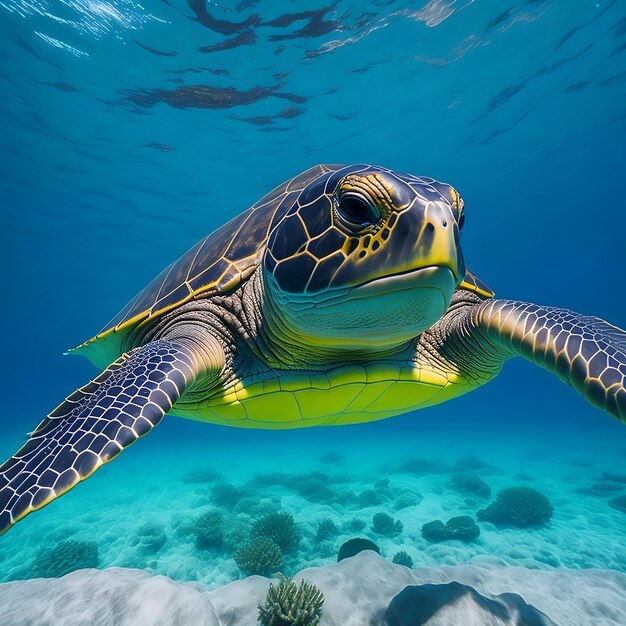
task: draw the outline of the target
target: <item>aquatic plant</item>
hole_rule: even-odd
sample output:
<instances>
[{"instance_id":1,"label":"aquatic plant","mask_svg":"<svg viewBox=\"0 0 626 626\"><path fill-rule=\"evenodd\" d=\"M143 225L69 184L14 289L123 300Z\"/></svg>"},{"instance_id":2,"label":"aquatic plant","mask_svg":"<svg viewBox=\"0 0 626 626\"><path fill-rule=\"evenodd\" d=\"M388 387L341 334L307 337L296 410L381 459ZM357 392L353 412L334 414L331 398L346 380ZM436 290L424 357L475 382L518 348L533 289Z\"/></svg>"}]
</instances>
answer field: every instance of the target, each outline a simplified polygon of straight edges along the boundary
<instances>
[{"instance_id":1,"label":"aquatic plant","mask_svg":"<svg viewBox=\"0 0 626 626\"><path fill-rule=\"evenodd\" d=\"M196 521L194 530L195 536L195 544L198 549L221 549L223 542L223 529L222 522L223 518L221 512L217 510L210 510L201 515Z\"/></svg>"},{"instance_id":2,"label":"aquatic plant","mask_svg":"<svg viewBox=\"0 0 626 626\"><path fill-rule=\"evenodd\" d=\"M266 537L255 537L239 548L235 553L233 557L236 563L244 574L249 574L268 575L277 571L283 565L283 556L279 547L270 539Z\"/></svg>"},{"instance_id":3,"label":"aquatic plant","mask_svg":"<svg viewBox=\"0 0 626 626\"><path fill-rule=\"evenodd\" d=\"M316 626L319 622L324 600L322 592L313 584L302 580L298 586L293 580L279 574L279 585L270 584L264 605L258 605L259 615L258 623L262 626Z\"/></svg>"},{"instance_id":4,"label":"aquatic plant","mask_svg":"<svg viewBox=\"0 0 626 626\"><path fill-rule=\"evenodd\" d=\"M622 495L613 499L608 502L609 506L623 513L626 513L626 495Z\"/></svg>"},{"instance_id":5,"label":"aquatic plant","mask_svg":"<svg viewBox=\"0 0 626 626\"><path fill-rule=\"evenodd\" d=\"M380 549L372 540L365 538L352 538L343 543L338 551L337 562L339 562L345 559L353 556L364 550L372 550L380 555Z\"/></svg>"},{"instance_id":6,"label":"aquatic plant","mask_svg":"<svg viewBox=\"0 0 626 626\"><path fill-rule=\"evenodd\" d=\"M270 539L281 549L284 554L288 554L297 548L301 538L301 533L291 514L286 512L280 513L275 512L264 516L253 524L251 531L251 537L265 537Z\"/></svg>"},{"instance_id":7,"label":"aquatic plant","mask_svg":"<svg viewBox=\"0 0 626 626\"><path fill-rule=\"evenodd\" d=\"M372 530L378 534L389 536L393 536L401 533L403 529L403 523L399 520L395 520L389 515L383 512L378 512L373 516L372 523Z\"/></svg>"},{"instance_id":8,"label":"aquatic plant","mask_svg":"<svg viewBox=\"0 0 626 626\"><path fill-rule=\"evenodd\" d=\"M392 563L404 566L410 568L413 566L413 561L410 555L405 551L399 551L393 556Z\"/></svg>"},{"instance_id":9,"label":"aquatic plant","mask_svg":"<svg viewBox=\"0 0 626 626\"><path fill-rule=\"evenodd\" d=\"M422 535L427 541L436 542L452 539L457 539L463 541L470 541L476 539L480 534L480 529L472 518L468 516L457 516L452 518L444 525L442 521L436 520L424 524L421 529Z\"/></svg>"},{"instance_id":10,"label":"aquatic plant","mask_svg":"<svg viewBox=\"0 0 626 626\"><path fill-rule=\"evenodd\" d=\"M135 534L130 538L129 543L134 546L138 546L141 551L147 554L155 554L164 546L167 541L167 536L162 526L154 523L148 522L139 527Z\"/></svg>"},{"instance_id":11,"label":"aquatic plant","mask_svg":"<svg viewBox=\"0 0 626 626\"><path fill-rule=\"evenodd\" d=\"M316 537L316 541L321 542L333 538L337 536L339 532L338 528L334 521L330 518L323 518L319 523L317 527Z\"/></svg>"},{"instance_id":12,"label":"aquatic plant","mask_svg":"<svg viewBox=\"0 0 626 626\"><path fill-rule=\"evenodd\" d=\"M496 496L496 500L485 508L477 511L478 520L491 522L496 525L522 527L529 527L543 524L548 522L552 516L554 509L548 498L535 489L528 487L514 487L501 490Z\"/></svg>"},{"instance_id":13,"label":"aquatic plant","mask_svg":"<svg viewBox=\"0 0 626 626\"><path fill-rule=\"evenodd\" d=\"M455 473L451 479L451 487L457 491L464 494L469 494L481 497L489 497L491 494L491 489L488 484L473 472Z\"/></svg>"},{"instance_id":14,"label":"aquatic plant","mask_svg":"<svg viewBox=\"0 0 626 626\"><path fill-rule=\"evenodd\" d=\"M33 577L58 578L76 570L88 568L97 568L99 563L98 545L95 541L68 540L58 544L51 548L43 548L38 551L35 558Z\"/></svg>"}]
</instances>

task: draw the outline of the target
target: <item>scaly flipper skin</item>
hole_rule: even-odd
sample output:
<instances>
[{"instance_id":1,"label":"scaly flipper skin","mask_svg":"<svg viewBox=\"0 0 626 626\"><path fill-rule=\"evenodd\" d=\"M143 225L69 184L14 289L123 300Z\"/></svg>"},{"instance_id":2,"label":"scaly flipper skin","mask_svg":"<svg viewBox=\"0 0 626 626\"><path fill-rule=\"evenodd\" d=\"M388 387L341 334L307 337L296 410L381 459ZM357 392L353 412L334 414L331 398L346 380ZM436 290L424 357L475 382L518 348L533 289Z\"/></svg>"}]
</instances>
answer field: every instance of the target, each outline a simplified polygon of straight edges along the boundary
<instances>
[{"instance_id":1,"label":"scaly flipper skin","mask_svg":"<svg viewBox=\"0 0 626 626\"><path fill-rule=\"evenodd\" d=\"M555 374L564 382L570 385L591 403L621 421L626 423L626 332L596 317L583 315L564 309L540 306L516 301L492 300L482 305L476 313L477 326L489 340L541 366Z\"/></svg>"},{"instance_id":2,"label":"scaly flipper skin","mask_svg":"<svg viewBox=\"0 0 626 626\"><path fill-rule=\"evenodd\" d=\"M73 487L157 425L199 373L198 360L191 349L181 343L168 341L155 341L121 356L93 381L73 393L38 426L24 446L0 467L0 535L27 514L44 506Z\"/></svg>"},{"instance_id":3,"label":"scaly flipper skin","mask_svg":"<svg viewBox=\"0 0 626 626\"><path fill-rule=\"evenodd\" d=\"M521 356L557 375L562 381L571 386L592 404L626 424L626 332L596 317L582 315L569 310L509 300L488 300L476 305L465 307L449 321L446 335L438 349L440 354L466 371L485 371L495 375L504 361L513 356Z\"/></svg>"}]
</instances>

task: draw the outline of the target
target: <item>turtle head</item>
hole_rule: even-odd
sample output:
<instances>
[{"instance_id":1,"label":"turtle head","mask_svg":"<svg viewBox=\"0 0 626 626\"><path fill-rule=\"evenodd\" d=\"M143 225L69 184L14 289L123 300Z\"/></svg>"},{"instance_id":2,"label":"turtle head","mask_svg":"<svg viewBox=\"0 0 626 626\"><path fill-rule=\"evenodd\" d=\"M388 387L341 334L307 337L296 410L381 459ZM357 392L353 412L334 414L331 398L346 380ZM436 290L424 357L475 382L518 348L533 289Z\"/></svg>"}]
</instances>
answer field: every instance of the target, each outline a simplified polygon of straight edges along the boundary
<instances>
[{"instance_id":1,"label":"turtle head","mask_svg":"<svg viewBox=\"0 0 626 626\"><path fill-rule=\"evenodd\" d=\"M305 187L291 208L272 224L264 261L264 277L269 298L287 324L310 341L320 344L354 348L397 345L419 334L434 324L448 308L452 295L465 273L459 238L463 210L461 199L451 186L430 179L401 174L378 166L350 166L321 176Z\"/></svg>"}]
</instances>

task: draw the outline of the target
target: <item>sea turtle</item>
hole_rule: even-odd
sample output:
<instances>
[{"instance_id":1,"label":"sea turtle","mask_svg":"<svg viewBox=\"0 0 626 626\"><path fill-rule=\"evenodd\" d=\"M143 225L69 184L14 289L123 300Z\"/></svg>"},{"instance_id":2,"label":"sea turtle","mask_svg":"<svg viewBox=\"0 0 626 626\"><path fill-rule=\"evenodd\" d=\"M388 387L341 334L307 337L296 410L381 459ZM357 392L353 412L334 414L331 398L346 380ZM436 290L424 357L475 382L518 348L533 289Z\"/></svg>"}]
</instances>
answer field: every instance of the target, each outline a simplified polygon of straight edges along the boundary
<instances>
[{"instance_id":1,"label":"sea turtle","mask_svg":"<svg viewBox=\"0 0 626 626\"><path fill-rule=\"evenodd\" d=\"M495 377L508 357L522 356L547 369L612 416L626 423L626 333L602 320L561 309L495 298L489 288L465 268L459 240L464 220L463 200L450 185L376 166L319 165L278 186L255 205L202 240L149 284L103 331L74 350L105 370L91 382L74 392L39 424L23 447L0 467L0 532L73 487L150 430L169 412L192 419L235 426L276 429L376 420L448 400L472 390Z\"/></svg>"}]
</instances>

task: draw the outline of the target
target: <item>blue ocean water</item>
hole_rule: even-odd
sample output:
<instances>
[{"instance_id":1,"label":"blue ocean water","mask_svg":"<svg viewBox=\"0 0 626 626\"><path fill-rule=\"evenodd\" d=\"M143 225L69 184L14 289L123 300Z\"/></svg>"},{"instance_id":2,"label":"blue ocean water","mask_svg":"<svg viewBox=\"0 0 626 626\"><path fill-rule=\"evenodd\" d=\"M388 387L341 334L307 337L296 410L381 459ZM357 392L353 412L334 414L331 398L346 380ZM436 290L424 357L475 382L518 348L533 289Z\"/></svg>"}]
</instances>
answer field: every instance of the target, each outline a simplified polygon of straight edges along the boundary
<instances>
[{"instance_id":1,"label":"blue ocean water","mask_svg":"<svg viewBox=\"0 0 626 626\"><path fill-rule=\"evenodd\" d=\"M0 180L4 407L0 419L0 457L9 457L47 412L96 373L87 361L62 353L92 336L162 269L209 232L247 208L276 185L317 163L373 163L450 182L464 196L467 218L462 244L468 265L501 297L566 307L626 327L625 291L626 7L622 1L533 0L507 3L464 0L337 2L322 6L312 2L97 1L1 0L0 5L0 126ZM469 395L440 406L367 425L279 432L230 429L172 418L62 499L24 520L0 540L0 577L23 577L41 550L67 538L97 540L100 566L123 565L215 585L239 576L228 549L210 558L195 548L189 524L211 504L212 479L198 482L192 473L213 470L239 489L247 486L271 508L274 497L312 534L323 516L369 518L382 507L403 520L404 536L379 541L388 554L404 548L421 566L468 562L481 555L532 567L598 567L626 571L626 518L607 501L626 492L626 486L600 476L626 473L626 428L589 405L546 372L519 360L509 362L497 380ZM493 489L529 483L549 496L556 510L551 528L533 531L483 531L478 544L429 546L420 538L420 525L434 518L471 513L485 503L470 501L449 489L449 477L468 455L484 461L482 476ZM398 488L419 490L422 503L395 513L383 496L379 505L340 508L302 500L283 484L264 491L250 486L258 474L306 475L322 471L337 488L364 492L382 477ZM291 567L333 562L344 532L332 546L307 543ZM168 539L154 552L139 550L132 538L147 521L159 525ZM402 463L415 456L439 468L416 477L401 471Z\"/></svg>"}]
</instances>

